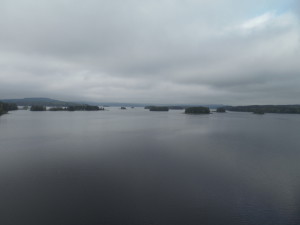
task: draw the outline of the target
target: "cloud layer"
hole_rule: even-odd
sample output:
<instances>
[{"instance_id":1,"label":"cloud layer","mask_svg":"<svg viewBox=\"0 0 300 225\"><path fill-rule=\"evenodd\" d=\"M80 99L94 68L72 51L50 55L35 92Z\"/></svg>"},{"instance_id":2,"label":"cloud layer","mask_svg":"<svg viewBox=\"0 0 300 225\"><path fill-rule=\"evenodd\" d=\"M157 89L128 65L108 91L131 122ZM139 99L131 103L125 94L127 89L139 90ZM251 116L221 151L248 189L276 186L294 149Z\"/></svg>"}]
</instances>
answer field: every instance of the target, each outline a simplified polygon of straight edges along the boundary
<instances>
[{"instance_id":1,"label":"cloud layer","mask_svg":"<svg viewBox=\"0 0 300 225\"><path fill-rule=\"evenodd\" d=\"M117 101L155 103L200 103L249 104L283 104L300 103L300 30L299 19L294 2L270 1L223 0L203 1L190 0L184 1L175 0L145 1L137 0L119 1L98 1L94 0L80 1L58 0L48 1L44 0L32 1L0 0L0 98L35 97L43 96L69 100Z\"/></svg>"}]
</instances>

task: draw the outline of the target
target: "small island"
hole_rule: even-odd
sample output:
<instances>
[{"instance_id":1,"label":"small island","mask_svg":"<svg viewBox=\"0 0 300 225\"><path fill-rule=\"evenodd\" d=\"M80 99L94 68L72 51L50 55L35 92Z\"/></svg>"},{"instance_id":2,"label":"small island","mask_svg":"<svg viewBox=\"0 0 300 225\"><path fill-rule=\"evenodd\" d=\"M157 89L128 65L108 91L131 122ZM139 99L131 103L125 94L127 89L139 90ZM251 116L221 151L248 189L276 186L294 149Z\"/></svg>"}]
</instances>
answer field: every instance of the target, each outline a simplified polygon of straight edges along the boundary
<instances>
[{"instance_id":1,"label":"small island","mask_svg":"<svg viewBox=\"0 0 300 225\"><path fill-rule=\"evenodd\" d=\"M124 107L119 108L122 110L126 110L128 108Z\"/></svg>"},{"instance_id":2,"label":"small island","mask_svg":"<svg viewBox=\"0 0 300 225\"><path fill-rule=\"evenodd\" d=\"M83 105L77 105L75 106L69 106L65 109L68 111L98 111L102 110L101 111L105 109L102 107L100 108L99 106Z\"/></svg>"},{"instance_id":3,"label":"small island","mask_svg":"<svg viewBox=\"0 0 300 225\"><path fill-rule=\"evenodd\" d=\"M68 109L64 107L52 107L48 109L50 110L48 111L65 111Z\"/></svg>"},{"instance_id":4,"label":"small island","mask_svg":"<svg viewBox=\"0 0 300 225\"><path fill-rule=\"evenodd\" d=\"M166 111L164 112L169 111L169 108L165 106L150 106L149 109L149 111Z\"/></svg>"},{"instance_id":5,"label":"small island","mask_svg":"<svg viewBox=\"0 0 300 225\"><path fill-rule=\"evenodd\" d=\"M197 107L190 107L185 109L185 114L210 114L210 109L208 107L204 107L201 106Z\"/></svg>"},{"instance_id":6,"label":"small island","mask_svg":"<svg viewBox=\"0 0 300 225\"><path fill-rule=\"evenodd\" d=\"M226 111L226 109L222 107L218 108L217 108L216 112L221 113L225 113Z\"/></svg>"},{"instance_id":7,"label":"small island","mask_svg":"<svg viewBox=\"0 0 300 225\"><path fill-rule=\"evenodd\" d=\"M41 105L32 105L30 109L30 111L46 111L46 107Z\"/></svg>"},{"instance_id":8,"label":"small island","mask_svg":"<svg viewBox=\"0 0 300 225\"><path fill-rule=\"evenodd\" d=\"M24 106L20 109L18 110L28 110L30 108L28 106Z\"/></svg>"}]
</instances>

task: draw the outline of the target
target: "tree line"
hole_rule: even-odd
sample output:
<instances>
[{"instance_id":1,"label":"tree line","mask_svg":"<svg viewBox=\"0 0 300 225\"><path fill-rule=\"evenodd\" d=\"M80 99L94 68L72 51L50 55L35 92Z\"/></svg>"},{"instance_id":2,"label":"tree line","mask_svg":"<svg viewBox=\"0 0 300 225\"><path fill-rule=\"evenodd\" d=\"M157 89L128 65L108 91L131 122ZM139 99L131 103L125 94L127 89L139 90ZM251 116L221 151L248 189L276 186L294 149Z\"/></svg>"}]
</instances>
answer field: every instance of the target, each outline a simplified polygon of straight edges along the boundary
<instances>
[{"instance_id":1,"label":"tree line","mask_svg":"<svg viewBox=\"0 0 300 225\"><path fill-rule=\"evenodd\" d=\"M16 104L12 103L6 103L0 102L0 115L6 114L8 111L17 110L18 108Z\"/></svg>"},{"instance_id":2,"label":"tree line","mask_svg":"<svg viewBox=\"0 0 300 225\"><path fill-rule=\"evenodd\" d=\"M258 114L269 113L274 113L293 114L300 114L300 105L250 105L248 106L228 106L227 105L226 110L230 111L243 112L250 112Z\"/></svg>"}]
</instances>

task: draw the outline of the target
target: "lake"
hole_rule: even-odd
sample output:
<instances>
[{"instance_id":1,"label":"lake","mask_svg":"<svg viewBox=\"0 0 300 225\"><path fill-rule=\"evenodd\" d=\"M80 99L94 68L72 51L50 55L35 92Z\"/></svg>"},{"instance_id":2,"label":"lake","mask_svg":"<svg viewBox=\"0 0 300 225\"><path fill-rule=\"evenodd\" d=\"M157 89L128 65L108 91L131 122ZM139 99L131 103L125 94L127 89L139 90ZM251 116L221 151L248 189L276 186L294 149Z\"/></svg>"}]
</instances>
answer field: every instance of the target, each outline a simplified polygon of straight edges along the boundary
<instances>
[{"instance_id":1,"label":"lake","mask_svg":"<svg viewBox=\"0 0 300 225\"><path fill-rule=\"evenodd\" d=\"M240 224L259 225L300 225L300 115L269 114L261 115L233 112L204 115L185 115L182 110L165 112L153 112L140 108L123 110L111 107L107 111L89 112L44 112L14 111L0 117L0 224L7 225L198 225L236 225Z\"/></svg>"}]
</instances>

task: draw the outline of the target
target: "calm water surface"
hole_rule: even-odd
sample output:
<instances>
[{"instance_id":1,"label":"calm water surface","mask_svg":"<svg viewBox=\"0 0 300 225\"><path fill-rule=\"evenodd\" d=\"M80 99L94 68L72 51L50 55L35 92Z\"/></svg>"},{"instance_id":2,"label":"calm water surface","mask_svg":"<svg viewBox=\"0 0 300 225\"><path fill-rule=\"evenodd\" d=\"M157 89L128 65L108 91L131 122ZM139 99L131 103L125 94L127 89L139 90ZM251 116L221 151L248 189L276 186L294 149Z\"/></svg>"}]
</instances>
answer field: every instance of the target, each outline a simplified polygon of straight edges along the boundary
<instances>
[{"instance_id":1,"label":"calm water surface","mask_svg":"<svg viewBox=\"0 0 300 225\"><path fill-rule=\"evenodd\" d=\"M194 225L234 225L238 224L261 225L300 225L300 116L274 114L256 115L248 113L232 113L204 115L185 115L181 111L159 112L150 112L140 108L123 110L108 107L109 111L99 112L41 112L17 111L0 117L0 224L7 225Z\"/></svg>"}]
</instances>

